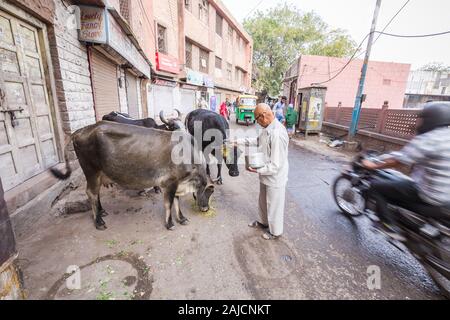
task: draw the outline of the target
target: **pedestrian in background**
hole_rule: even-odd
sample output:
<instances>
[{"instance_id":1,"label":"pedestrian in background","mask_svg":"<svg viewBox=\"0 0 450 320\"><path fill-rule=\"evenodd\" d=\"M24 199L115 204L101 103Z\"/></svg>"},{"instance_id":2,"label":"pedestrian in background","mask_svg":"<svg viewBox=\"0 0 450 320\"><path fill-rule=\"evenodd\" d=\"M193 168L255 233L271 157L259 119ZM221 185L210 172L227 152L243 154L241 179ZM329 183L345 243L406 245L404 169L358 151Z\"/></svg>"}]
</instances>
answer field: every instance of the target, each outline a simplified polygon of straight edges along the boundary
<instances>
[{"instance_id":1,"label":"pedestrian in background","mask_svg":"<svg viewBox=\"0 0 450 320\"><path fill-rule=\"evenodd\" d=\"M273 112L276 118L280 123L284 124L285 122L285 115L287 98L284 96L282 96L280 101L275 104L273 108Z\"/></svg>"}]
</instances>

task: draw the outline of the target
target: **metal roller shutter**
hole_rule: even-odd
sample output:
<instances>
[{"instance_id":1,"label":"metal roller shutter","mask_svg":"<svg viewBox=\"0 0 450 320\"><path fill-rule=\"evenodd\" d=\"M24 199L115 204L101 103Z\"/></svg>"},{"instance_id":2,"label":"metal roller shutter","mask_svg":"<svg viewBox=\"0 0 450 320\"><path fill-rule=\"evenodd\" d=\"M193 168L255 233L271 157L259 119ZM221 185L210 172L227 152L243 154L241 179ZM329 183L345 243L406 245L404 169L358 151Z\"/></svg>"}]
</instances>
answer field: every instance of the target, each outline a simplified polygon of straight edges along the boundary
<instances>
[{"instance_id":1,"label":"metal roller shutter","mask_svg":"<svg viewBox=\"0 0 450 320\"><path fill-rule=\"evenodd\" d=\"M195 109L196 100L196 96L195 91L186 89L182 89L180 90L181 94L181 101L180 110L183 114L187 114L188 113Z\"/></svg>"},{"instance_id":2,"label":"metal roller shutter","mask_svg":"<svg viewBox=\"0 0 450 320\"><path fill-rule=\"evenodd\" d=\"M98 122L104 115L114 111L119 111L120 107L118 90L117 71L116 65L108 60L104 55L92 49L92 58L91 62L92 78L94 91L96 118Z\"/></svg>"},{"instance_id":3,"label":"metal roller shutter","mask_svg":"<svg viewBox=\"0 0 450 320\"><path fill-rule=\"evenodd\" d=\"M126 73L127 87L128 111L129 114L132 118L137 119L139 118L138 91L138 80L135 76L128 72Z\"/></svg>"}]
</instances>

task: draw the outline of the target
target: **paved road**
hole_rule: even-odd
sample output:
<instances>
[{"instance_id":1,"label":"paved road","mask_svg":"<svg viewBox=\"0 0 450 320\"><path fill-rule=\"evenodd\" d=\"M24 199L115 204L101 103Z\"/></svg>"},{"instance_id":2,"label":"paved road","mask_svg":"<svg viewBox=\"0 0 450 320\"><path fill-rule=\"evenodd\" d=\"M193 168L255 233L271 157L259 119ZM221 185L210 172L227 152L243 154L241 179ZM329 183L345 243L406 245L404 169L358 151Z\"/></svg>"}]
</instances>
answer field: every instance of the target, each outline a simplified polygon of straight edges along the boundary
<instances>
[{"instance_id":1,"label":"paved road","mask_svg":"<svg viewBox=\"0 0 450 320\"><path fill-rule=\"evenodd\" d=\"M418 263L410 256L389 245L382 237L371 232L369 223L363 218L352 221L339 213L332 199L330 186L345 161L344 157L311 143L292 142L289 151L290 168L285 219L285 235L278 241L266 241L261 238L261 231L248 228L247 224L258 216L257 205L259 183L257 175L244 171L236 179L224 174L224 185L216 187L213 202L214 211L206 215L196 212L189 197L182 199L181 208L190 221L188 226L176 225L175 232L164 229L162 196L153 194L148 197L140 197L134 192L116 188L102 191L102 203L110 214L105 219L108 229L102 232L95 229L89 212L64 216L57 215L58 209L65 206L68 202L86 198L82 185L67 195L49 211L35 213L41 218L32 225L16 230L22 268L29 297L37 299L47 298L66 299L125 299L129 298L156 299L441 299L438 290ZM82 289L77 290L66 289L64 274L71 265L81 266ZM371 266L379 266L381 274L381 290L369 290L367 286L367 269ZM233 123L232 127L254 132L254 127L237 126Z\"/></svg>"}]
</instances>

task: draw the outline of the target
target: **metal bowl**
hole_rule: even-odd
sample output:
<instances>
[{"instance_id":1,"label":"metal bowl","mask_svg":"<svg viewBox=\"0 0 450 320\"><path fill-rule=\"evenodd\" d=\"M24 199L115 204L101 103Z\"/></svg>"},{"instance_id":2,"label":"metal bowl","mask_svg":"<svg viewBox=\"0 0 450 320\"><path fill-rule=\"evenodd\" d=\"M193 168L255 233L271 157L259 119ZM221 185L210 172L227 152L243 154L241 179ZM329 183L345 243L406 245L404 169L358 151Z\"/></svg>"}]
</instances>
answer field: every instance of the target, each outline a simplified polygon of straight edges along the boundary
<instances>
[{"instance_id":1,"label":"metal bowl","mask_svg":"<svg viewBox=\"0 0 450 320\"><path fill-rule=\"evenodd\" d=\"M249 155L248 158L248 163L249 167L256 169L258 169L264 166L265 164L265 157L264 153L257 152L259 153L254 153Z\"/></svg>"}]
</instances>

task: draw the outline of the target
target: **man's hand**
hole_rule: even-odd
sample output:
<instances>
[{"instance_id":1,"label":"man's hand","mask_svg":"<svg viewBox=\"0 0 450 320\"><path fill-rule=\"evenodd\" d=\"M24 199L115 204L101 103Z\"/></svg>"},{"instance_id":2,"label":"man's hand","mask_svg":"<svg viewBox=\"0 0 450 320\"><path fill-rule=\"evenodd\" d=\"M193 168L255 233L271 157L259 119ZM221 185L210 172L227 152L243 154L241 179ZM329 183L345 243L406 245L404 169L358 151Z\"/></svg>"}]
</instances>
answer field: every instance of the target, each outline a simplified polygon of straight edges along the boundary
<instances>
[{"instance_id":1,"label":"man's hand","mask_svg":"<svg viewBox=\"0 0 450 320\"><path fill-rule=\"evenodd\" d=\"M379 165L373 162L366 159L365 159L363 160L362 161L362 166L366 168L367 169L371 170L375 170L379 168Z\"/></svg>"},{"instance_id":2,"label":"man's hand","mask_svg":"<svg viewBox=\"0 0 450 320\"><path fill-rule=\"evenodd\" d=\"M248 166L247 171L254 173L257 173L257 170L253 168L249 167Z\"/></svg>"}]
</instances>

